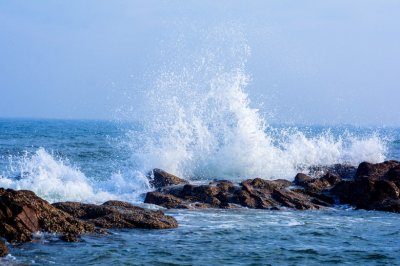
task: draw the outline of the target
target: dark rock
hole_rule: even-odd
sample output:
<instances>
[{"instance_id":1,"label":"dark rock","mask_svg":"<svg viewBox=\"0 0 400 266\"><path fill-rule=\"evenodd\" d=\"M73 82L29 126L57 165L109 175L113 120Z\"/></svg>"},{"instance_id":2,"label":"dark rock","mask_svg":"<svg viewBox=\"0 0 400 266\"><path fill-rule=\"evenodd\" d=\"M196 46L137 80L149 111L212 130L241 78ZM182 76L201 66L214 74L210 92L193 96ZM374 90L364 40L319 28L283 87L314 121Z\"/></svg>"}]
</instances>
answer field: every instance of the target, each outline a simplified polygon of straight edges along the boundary
<instances>
[{"instance_id":1,"label":"dark rock","mask_svg":"<svg viewBox=\"0 0 400 266\"><path fill-rule=\"evenodd\" d=\"M366 162L361 163L358 168L356 174L355 178L356 180L367 179L372 180L383 179L388 172L392 169L400 167L400 162L398 161L384 161L386 162L374 164Z\"/></svg>"},{"instance_id":2,"label":"dark rock","mask_svg":"<svg viewBox=\"0 0 400 266\"><path fill-rule=\"evenodd\" d=\"M87 204L76 202L65 202L55 203L52 205L63 211L68 213L74 217L82 220L101 228L134 228L157 229L162 229L175 228L178 226L177 222L173 217L164 215L163 211L156 211L148 210L138 207L126 202L116 201L108 201L101 205Z\"/></svg>"},{"instance_id":3,"label":"dark rock","mask_svg":"<svg viewBox=\"0 0 400 266\"><path fill-rule=\"evenodd\" d=\"M384 210L397 212L397 206L400 192L398 184L398 177L400 166L400 162L396 161L386 161L386 162L375 164L364 162L359 165L356 175L354 180L338 182L330 192L330 193L338 198L341 203L350 204L355 206L360 209L375 210Z\"/></svg>"},{"instance_id":4,"label":"dark rock","mask_svg":"<svg viewBox=\"0 0 400 266\"><path fill-rule=\"evenodd\" d=\"M352 204L353 202L353 197L354 199L353 193L354 181L342 181L337 184L330 190L330 194L334 196L338 199L339 203L346 204Z\"/></svg>"},{"instance_id":5,"label":"dark rock","mask_svg":"<svg viewBox=\"0 0 400 266\"><path fill-rule=\"evenodd\" d=\"M67 234L62 235L60 238L62 241L67 242L80 242L80 239L78 235L72 234L67 233Z\"/></svg>"},{"instance_id":6,"label":"dark rock","mask_svg":"<svg viewBox=\"0 0 400 266\"><path fill-rule=\"evenodd\" d=\"M242 186L249 190L258 189L263 189L271 191L275 189L283 189L288 187L293 184L292 183L292 182L283 179L271 180L265 180L260 178L256 178L252 180L250 179L246 180L241 183Z\"/></svg>"},{"instance_id":7,"label":"dark rock","mask_svg":"<svg viewBox=\"0 0 400 266\"><path fill-rule=\"evenodd\" d=\"M313 178L307 175L302 173L298 173L295 177L294 182L294 184L300 186L304 186L306 185L313 180Z\"/></svg>"},{"instance_id":8,"label":"dark rock","mask_svg":"<svg viewBox=\"0 0 400 266\"><path fill-rule=\"evenodd\" d=\"M79 235L85 233L89 233L96 232L95 227L91 224L86 223L77 219L66 213L54 207L44 200L36 196L33 192L25 190L16 191L11 189L4 189L0 188L0 225L0 236L5 238L10 242L26 242L32 240L32 233L39 231L49 232L61 234L74 234Z\"/></svg>"},{"instance_id":9,"label":"dark rock","mask_svg":"<svg viewBox=\"0 0 400 266\"><path fill-rule=\"evenodd\" d=\"M166 172L163 170L155 168L148 176L150 180L150 184L155 188L159 188L167 186L175 185L186 184L189 182L176 176Z\"/></svg>"},{"instance_id":10,"label":"dark rock","mask_svg":"<svg viewBox=\"0 0 400 266\"><path fill-rule=\"evenodd\" d=\"M338 176L342 179L353 179L355 175L357 168L352 165L348 164L333 164L335 165L325 166L314 166L309 168L308 170L311 176L315 178L319 178L327 174L328 173Z\"/></svg>"},{"instance_id":11,"label":"dark rock","mask_svg":"<svg viewBox=\"0 0 400 266\"><path fill-rule=\"evenodd\" d=\"M144 201L146 203L151 203L157 205L162 206L169 209L172 208L186 208L182 204L183 200L174 196L170 194L164 194L160 192L154 191L156 192L150 192L146 194L146 197Z\"/></svg>"},{"instance_id":12,"label":"dark rock","mask_svg":"<svg viewBox=\"0 0 400 266\"><path fill-rule=\"evenodd\" d=\"M290 191L291 182L283 179L273 180L266 180L259 178L245 180L238 185L228 181L216 181L212 182L207 185L197 185L189 184L160 188L156 191L147 193L145 202L162 206L166 208L233 208L239 205L243 207L265 209L277 209L284 207L299 209L318 209L326 206L330 206L332 200L325 202L326 197L316 197L309 195L303 191Z\"/></svg>"},{"instance_id":13,"label":"dark rock","mask_svg":"<svg viewBox=\"0 0 400 266\"><path fill-rule=\"evenodd\" d=\"M0 257L4 257L4 256L8 255L9 251L5 243L0 238Z\"/></svg>"},{"instance_id":14,"label":"dark rock","mask_svg":"<svg viewBox=\"0 0 400 266\"><path fill-rule=\"evenodd\" d=\"M387 199L382 201L372 203L369 207L370 210L384 211L391 212L400 213L400 201L399 199L395 200L391 199Z\"/></svg>"},{"instance_id":15,"label":"dark rock","mask_svg":"<svg viewBox=\"0 0 400 266\"><path fill-rule=\"evenodd\" d=\"M318 193L330 188L335 185L341 181L340 177L329 172L323 176L319 178L313 178L307 175L300 173L297 174L294 180L294 184L303 187L307 193Z\"/></svg>"},{"instance_id":16,"label":"dark rock","mask_svg":"<svg viewBox=\"0 0 400 266\"><path fill-rule=\"evenodd\" d=\"M283 206L290 208L301 210L315 209L319 209L323 206L321 206L313 202L307 195L298 192L287 190L274 190L272 197L277 201Z\"/></svg>"},{"instance_id":17,"label":"dark rock","mask_svg":"<svg viewBox=\"0 0 400 266\"><path fill-rule=\"evenodd\" d=\"M399 187L400 187L400 166L396 166L396 167L390 169L386 174L385 179L386 179L393 182Z\"/></svg>"}]
</instances>

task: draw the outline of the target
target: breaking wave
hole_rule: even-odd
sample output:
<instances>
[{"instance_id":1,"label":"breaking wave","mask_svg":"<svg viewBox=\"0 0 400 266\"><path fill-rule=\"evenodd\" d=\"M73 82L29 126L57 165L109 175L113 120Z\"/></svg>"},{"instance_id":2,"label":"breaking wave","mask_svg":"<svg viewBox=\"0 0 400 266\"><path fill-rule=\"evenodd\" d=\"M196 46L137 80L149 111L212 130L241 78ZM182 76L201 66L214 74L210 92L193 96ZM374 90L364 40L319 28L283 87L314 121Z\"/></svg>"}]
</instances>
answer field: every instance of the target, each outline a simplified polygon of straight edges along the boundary
<instances>
[{"instance_id":1,"label":"breaking wave","mask_svg":"<svg viewBox=\"0 0 400 266\"><path fill-rule=\"evenodd\" d=\"M252 106L252 102L245 90L251 79L245 68L247 58L250 53L250 48L241 38L237 42L236 35L230 42L231 48L224 42L224 49L217 48L193 51L188 63L173 65L162 70L151 89L147 91L143 114L140 120L144 127L144 131L132 130L129 134L126 143L131 149L134 156L134 160L142 165L142 171L147 171L155 167L162 168L175 174L194 179L210 179L214 178L241 179L246 177L281 178L291 179L298 171L314 165L328 165L338 163L346 163L357 164L363 161L379 162L384 160L387 148L384 140L376 134L361 137L348 133L337 135L328 130L317 135L309 136L298 130L287 128L275 128L269 124L260 111Z\"/></svg>"},{"instance_id":2,"label":"breaking wave","mask_svg":"<svg viewBox=\"0 0 400 266\"><path fill-rule=\"evenodd\" d=\"M64 201L73 201L103 203L108 200L116 199L136 202L142 192L146 191L148 184L146 178L138 173L137 177L128 179L118 172L112 175L108 180L102 181L91 180L82 172L78 168L71 165L67 159L56 156L48 152L44 148L40 148L34 153L27 153L21 156L14 156L9 158L9 163L7 171L0 176L0 187L18 189L26 189L34 191L37 195L51 202Z\"/></svg>"}]
</instances>

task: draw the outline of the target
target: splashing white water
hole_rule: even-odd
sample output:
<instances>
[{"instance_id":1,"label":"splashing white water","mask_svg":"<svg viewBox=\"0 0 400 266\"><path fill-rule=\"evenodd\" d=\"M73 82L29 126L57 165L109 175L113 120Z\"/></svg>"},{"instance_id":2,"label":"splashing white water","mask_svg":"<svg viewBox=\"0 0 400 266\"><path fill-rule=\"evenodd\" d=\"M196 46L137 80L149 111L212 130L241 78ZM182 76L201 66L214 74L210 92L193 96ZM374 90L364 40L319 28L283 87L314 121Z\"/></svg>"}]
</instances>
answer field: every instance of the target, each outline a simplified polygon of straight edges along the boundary
<instances>
[{"instance_id":1,"label":"splashing white water","mask_svg":"<svg viewBox=\"0 0 400 266\"><path fill-rule=\"evenodd\" d=\"M34 191L37 195L51 202L64 201L73 201L101 203L108 200L115 199L132 201L133 202L138 201L138 195L148 187L147 180L143 177L138 176L128 180L120 173L113 174L109 180L102 182L96 181L92 181L88 178L77 168L73 166L66 160L55 156L49 153L45 149L40 148L33 154L28 154L18 157L11 157L7 173L0 177L0 187L18 189L26 189Z\"/></svg>"},{"instance_id":2,"label":"splashing white water","mask_svg":"<svg viewBox=\"0 0 400 266\"><path fill-rule=\"evenodd\" d=\"M131 146L135 161L141 162L143 172L157 167L187 178L200 179L222 178L233 179L241 179L246 177L285 178L291 179L298 171L314 165L328 165L338 163L347 163L356 164L362 161L379 162L385 160L386 144L377 135L361 138L346 134L342 136L335 136L328 131L318 136L306 137L301 131L291 132L280 130L278 135L269 133L277 130L269 126L258 110L251 107L251 102L245 91L249 78L245 70L245 62L250 50L243 41L231 43L236 48L214 49L218 52L230 50L231 64L220 64L219 60L222 56L206 50L200 51L200 60L196 60L174 71L164 70L156 81L153 89L148 92L144 115L141 120L144 126L144 132L131 131L127 145ZM230 61L225 57L224 62Z\"/></svg>"}]
</instances>

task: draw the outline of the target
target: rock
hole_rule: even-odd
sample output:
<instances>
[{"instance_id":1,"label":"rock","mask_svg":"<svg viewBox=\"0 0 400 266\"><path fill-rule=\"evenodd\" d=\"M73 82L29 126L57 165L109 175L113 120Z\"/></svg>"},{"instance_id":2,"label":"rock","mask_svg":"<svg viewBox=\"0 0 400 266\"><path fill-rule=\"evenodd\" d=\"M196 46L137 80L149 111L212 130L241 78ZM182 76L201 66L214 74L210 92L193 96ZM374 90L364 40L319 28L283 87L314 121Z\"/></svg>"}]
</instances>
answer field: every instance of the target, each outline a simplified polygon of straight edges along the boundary
<instances>
[{"instance_id":1,"label":"rock","mask_svg":"<svg viewBox=\"0 0 400 266\"><path fill-rule=\"evenodd\" d=\"M188 182L187 181L176 176L168 173L163 170L155 168L148 176L150 180L150 184L155 188L159 188L167 186L174 185L188 184Z\"/></svg>"},{"instance_id":2,"label":"rock","mask_svg":"<svg viewBox=\"0 0 400 266\"><path fill-rule=\"evenodd\" d=\"M163 211L156 211L148 210L138 207L126 202L116 201L108 201L101 205L78 203L80 202L65 202L55 203L52 205L76 218L80 219L101 228L134 228L157 229L162 229L175 228L178 226L177 222L173 217L164 215Z\"/></svg>"},{"instance_id":3,"label":"rock","mask_svg":"<svg viewBox=\"0 0 400 266\"><path fill-rule=\"evenodd\" d=\"M391 160L393 161L386 161L382 163L373 164L371 163L365 162L361 163L357 169L357 170L355 178L356 180L367 179L372 180L383 179L388 172L392 169L400 167L400 163L399 161L395 161Z\"/></svg>"},{"instance_id":4,"label":"rock","mask_svg":"<svg viewBox=\"0 0 400 266\"><path fill-rule=\"evenodd\" d=\"M341 203L350 204L360 209L375 210L382 210L398 212L398 203L400 192L398 180L400 167L400 162L396 161L387 161L382 163L373 164L366 162L361 163L357 169L357 172L353 180L338 182L330 192L330 193L338 198Z\"/></svg>"},{"instance_id":5,"label":"rock","mask_svg":"<svg viewBox=\"0 0 400 266\"><path fill-rule=\"evenodd\" d=\"M274 190L272 197L282 205L282 206L295 209L302 210L315 209L319 209L323 207L317 203L313 203L313 202L307 195L300 193L288 190Z\"/></svg>"},{"instance_id":6,"label":"rock","mask_svg":"<svg viewBox=\"0 0 400 266\"><path fill-rule=\"evenodd\" d=\"M62 235L60 238L62 241L67 242L80 242L80 239L78 235L72 234L67 233L67 234Z\"/></svg>"},{"instance_id":7,"label":"rock","mask_svg":"<svg viewBox=\"0 0 400 266\"><path fill-rule=\"evenodd\" d=\"M295 177L294 182L292 182L296 185L300 186L304 186L306 185L313 180L313 178L307 175L302 173L298 173Z\"/></svg>"},{"instance_id":8,"label":"rock","mask_svg":"<svg viewBox=\"0 0 400 266\"><path fill-rule=\"evenodd\" d=\"M396 167L390 169L386 174L385 179L386 179L393 182L399 187L400 187L400 166L396 166Z\"/></svg>"},{"instance_id":9,"label":"rock","mask_svg":"<svg viewBox=\"0 0 400 266\"><path fill-rule=\"evenodd\" d=\"M391 212L400 213L400 200L387 199L385 200L380 202L376 202L372 204L369 206L371 210L384 211Z\"/></svg>"},{"instance_id":10,"label":"rock","mask_svg":"<svg viewBox=\"0 0 400 266\"><path fill-rule=\"evenodd\" d=\"M307 193L319 193L330 188L335 185L342 180L341 179L340 177L329 172L323 176L319 178L313 178L307 175L300 173L297 174L294 180L294 184L303 187Z\"/></svg>"},{"instance_id":11,"label":"rock","mask_svg":"<svg viewBox=\"0 0 400 266\"><path fill-rule=\"evenodd\" d=\"M62 234L72 234L79 235L85 233L91 233L96 232L96 228L91 224L83 222L60 210L54 207L46 201L36 196L33 192L25 190L16 190L0 188L0 225L0 236L5 238L8 242L26 242L32 240L32 233L40 231Z\"/></svg>"},{"instance_id":12,"label":"rock","mask_svg":"<svg viewBox=\"0 0 400 266\"><path fill-rule=\"evenodd\" d=\"M5 243L3 242L5 241L0 240L0 257L4 257L4 256L8 255L9 251Z\"/></svg>"},{"instance_id":13,"label":"rock","mask_svg":"<svg viewBox=\"0 0 400 266\"><path fill-rule=\"evenodd\" d=\"M290 191L291 182L283 179L273 180L266 180L259 178L245 180L238 185L226 180L212 182L206 185L199 185L187 184L160 188L153 192L148 192L144 202L162 206L166 208L233 208L239 205L244 207L266 209L277 209L284 207L299 209L318 209L326 206L330 206L330 202L325 202L323 197L321 198L308 195L302 191Z\"/></svg>"},{"instance_id":14,"label":"rock","mask_svg":"<svg viewBox=\"0 0 400 266\"><path fill-rule=\"evenodd\" d=\"M270 180L266 180L259 178L252 179L250 179L246 180L241 183L242 186L249 190L258 189L264 189L272 191L272 190L277 189L283 189L288 187L292 185L292 182L289 181L284 179Z\"/></svg>"},{"instance_id":15,"label":"rock","mask_svg":"<svg viewBox=\"0 0 400 266\"><path fill-rule=\"evenodd\" d=\"M308 170L311 176L315 178L319 178L327 174L328 173L338 176L342 179L353 179L355 175L357 168L352 165L348 164L333 164L335 165L325 166L314 166L309 168Z\"/></svg>"},{"instance_id":16,"label":"rock","mask_svg":"<svg viewBox=\"0 0 400 266\"><path fill-rule=\"evenodd\" d=\"M164 194L156 191L154 192L150 192L146 194L146 197L144 201L146 203L151 203L157 205L162 206L169 209L174 208L186 208L182 204L182 199L181 199L169 194Z\"/></svg>"}]
</instances>

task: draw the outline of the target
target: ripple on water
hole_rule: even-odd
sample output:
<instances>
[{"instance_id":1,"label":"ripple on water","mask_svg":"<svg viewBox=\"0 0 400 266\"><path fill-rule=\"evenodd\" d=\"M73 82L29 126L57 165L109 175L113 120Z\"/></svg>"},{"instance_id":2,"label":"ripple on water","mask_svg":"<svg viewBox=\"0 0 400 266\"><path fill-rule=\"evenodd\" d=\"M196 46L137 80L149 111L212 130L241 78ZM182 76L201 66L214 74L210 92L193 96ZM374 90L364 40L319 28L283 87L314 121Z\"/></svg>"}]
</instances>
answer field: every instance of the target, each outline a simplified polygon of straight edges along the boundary
<instances>
[{"instance_id":1,"label":"ripple on water","mask_svg":"<svg viewBox=\"0 0 400 266\"><path fill-rule=\"evenodd\" d=\"M167 213L174 216L181 225L178 229L157 231L141 230L114 230L112 235L104 237L85 236L82 243L65 243L52 239L38 243L30 243L10 248L14 259L8 258L0 260L9 264L24 263L35 265L47 265L52 262L58 265L92 264L101 265L123 264L140 265L214 265L218 264L231 265L275 265L279 264L288 265L393 265L400 264L400 247L398 238L399 234L400 215L375 212L336 210L315 212L311 211L300 212L294 211L270 211L242 209L238 210L204 210L200 211L180 210L167 211Z\"/></svg>"}]
</instances>

